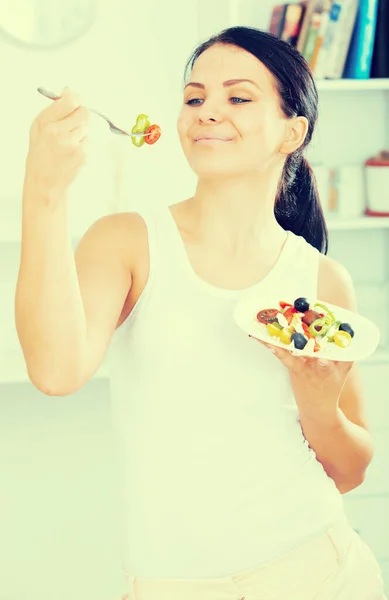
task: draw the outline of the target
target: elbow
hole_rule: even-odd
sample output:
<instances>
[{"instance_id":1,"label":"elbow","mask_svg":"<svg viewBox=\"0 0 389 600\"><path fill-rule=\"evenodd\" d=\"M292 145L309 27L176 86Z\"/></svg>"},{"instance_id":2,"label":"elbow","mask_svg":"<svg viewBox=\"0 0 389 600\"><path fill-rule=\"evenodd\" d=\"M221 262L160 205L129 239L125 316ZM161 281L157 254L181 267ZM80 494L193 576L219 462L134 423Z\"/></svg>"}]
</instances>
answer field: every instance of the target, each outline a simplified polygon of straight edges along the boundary
<instances>
[{"instance_id":1,"label":"elbow","mask_svg":"<svg viewBox=\"0 0 389 600\"><path fill-rule=\"evenodd\" d=\"M48 396L56 396L54 397L68 396L72 394L82 387L82 383L76 383L69 377L66 379L57 379L52 377L38 376L34 373L28 371L28 376L31 382L38 391Z\"/></svg>"},{"instance_id":2,"label":"elbow","mask_svg":"<svg viewBox=\"0 0 389 600\"><path fill-rule=\"evenodd\" d=\"M69 396L80 388L73 387L75 388L63 385L52 385L48 382L38 382L30 377L30 380L36 389L45 395L58 397L63 396Z\"/></svg>"},{"instance_id":3,"label":"elbow","mask_svg":"<svg viewBox=\"0 0 389 600\"><path fill-rule=\"evenodd\" d=\"M362 472L350 480L345 480L337 482L336 481L336 485L340 493L343 494L347 493L353 490L362 485L365 480L366 476L366 471Z\"/></svg>"}]
</instances>

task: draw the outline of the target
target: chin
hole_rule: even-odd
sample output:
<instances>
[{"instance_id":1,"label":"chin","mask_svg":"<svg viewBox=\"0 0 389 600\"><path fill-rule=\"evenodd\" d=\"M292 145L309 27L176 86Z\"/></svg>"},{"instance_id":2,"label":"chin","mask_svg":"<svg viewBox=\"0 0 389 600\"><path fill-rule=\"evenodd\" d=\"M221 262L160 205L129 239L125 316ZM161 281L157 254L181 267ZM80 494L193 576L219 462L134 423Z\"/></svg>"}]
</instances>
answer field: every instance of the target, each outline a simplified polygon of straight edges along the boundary
<instances>
[{"instance_id":1,"label":"chin","mask_svg":"<svg viewBox=\"0 0 389 600\"><path fill-rule=\"evenodd\" d=\"M200 157L193 157L192 155L188 161L193 171L199 176L218 176L233 177L241 175L247 172L247 166L243 165L238 165L236 159L224 157L212 157L208 156Z\"/></svg>"}]
</instances>

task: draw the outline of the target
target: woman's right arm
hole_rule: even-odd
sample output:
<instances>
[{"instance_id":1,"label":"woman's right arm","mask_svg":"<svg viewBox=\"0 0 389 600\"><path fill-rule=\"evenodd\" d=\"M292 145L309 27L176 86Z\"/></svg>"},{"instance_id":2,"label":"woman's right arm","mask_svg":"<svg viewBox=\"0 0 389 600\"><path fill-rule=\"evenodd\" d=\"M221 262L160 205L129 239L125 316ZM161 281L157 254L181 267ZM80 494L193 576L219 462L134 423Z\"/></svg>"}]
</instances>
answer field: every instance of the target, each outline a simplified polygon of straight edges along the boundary
<instances>
[{"instance_id":1,"label":"woman's right arm","mask_svg":"<svg viewBox=\"0 0 389 600\"><path fill-rule=\"evenodd\" d=\"M84 161L85 120L87 116L74 95L66 92L63 97L42 112L32 126L23 195L22 247L15 301L16 326L30 379L39 390L50 395L67 395L80 388L100 366L130 289L132 268L128 243L132 222L137 220L134 215L109 215L94 223L83 238L74 255L68 225L67 193L70 185Z\"/></svg>"}]
</instances>

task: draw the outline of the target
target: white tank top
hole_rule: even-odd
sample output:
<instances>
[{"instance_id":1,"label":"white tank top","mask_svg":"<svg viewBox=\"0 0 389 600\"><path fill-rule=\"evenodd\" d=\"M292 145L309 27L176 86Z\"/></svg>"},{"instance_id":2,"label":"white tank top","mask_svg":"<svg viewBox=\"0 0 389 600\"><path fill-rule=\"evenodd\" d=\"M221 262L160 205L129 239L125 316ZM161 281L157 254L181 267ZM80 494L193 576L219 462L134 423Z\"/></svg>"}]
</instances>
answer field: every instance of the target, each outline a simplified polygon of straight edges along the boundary
<instances>
[{"instance_id":1,"label":"white tank top","mask_svg":"<svg viewBox=\"0 0 389 600\"><path fill-rule=\"evenodd\" d=\"M124 568L127 573L143 578L217 578L258 566L287 552L327 529L344 514L342 497L303 436L287 370L271 352L239 329L232 317L235 304L247 290L227 290L210 285L199 277L191 267L181 236L168 206L151 214L142 214L148 228L150 259L149 279L132 313L114 335L109 352L111 375L111 400L124 492ZM301 296L317 298L319 253L301 237L289 232L281 254L271 272L259 283L249 289L280 289L280 298L289 301Z\"/></svg>"}]
</instances>

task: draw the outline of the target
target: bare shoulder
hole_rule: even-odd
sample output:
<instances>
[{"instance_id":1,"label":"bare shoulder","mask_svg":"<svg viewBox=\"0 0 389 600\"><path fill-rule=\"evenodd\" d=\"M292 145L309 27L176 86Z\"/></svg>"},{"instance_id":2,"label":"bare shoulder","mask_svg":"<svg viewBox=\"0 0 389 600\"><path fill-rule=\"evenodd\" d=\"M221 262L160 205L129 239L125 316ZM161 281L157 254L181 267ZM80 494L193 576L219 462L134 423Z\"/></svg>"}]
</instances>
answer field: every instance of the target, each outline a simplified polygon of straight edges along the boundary
<instances>
[{"instance_id":1,"label":"bare shoulder","mask_svg":"<svg viewBox=\"0 0 389 600\"><path fill-rule=\"evenodd\" d=\"M147 231L146 226L142 218L138 213L132 212L122 212L103 216L92 224L81 240L75 253L78 254L90 251L105 255L107 259L114 256L116 260L124 261L128 264L132 262L137 253L133 251L139 250L147 241Z\"/></svg>"},{"instance_id":2,"label":"bare shoulder","mask_svg":"<svg viewBox=\"0 0 389 600\"><path fill-rule=\"evenodd\" d=\"M321 254L319 261L318 296L320 300L330 303L355 312L357 311L357 304L355 290L352 278L346 267L337 261L327 256Z\"/></svg>"},{"instance_id":3,"label":"bare shoulder","mask_svg":"<svg viewBox=\"0 0 389 600\"><path fill-rule=\"evenodd\" d=\"M141 216L135 212L124 212L105 215L97 220L91 225L86 234L89 237L96 237L101 239L99 241L108 240L116 245L124 243L131 243L134 239L141 238L146 232L146 226Z\"/></svg>"},{"instance_id":4,"label":"bare shoulder","mask_svg":"<svg viewBox=\"0 0 389 600\"><path fill-rule=\"evenodd\" d=\"M110 336L114 324L118 325L122 323L129 313L143 289L147 280L149 266L148 239L146 223L138 213L125 212L106 215L94 222L84 235L76 249L75 258L77 273L85 309L89 322L96 322L101 330L102 318L103 314L107 315L106 326ZM96 297L100 299L96 304ZM104 339L108 339L107 333Z\"/></svg>"}]
</instances>

